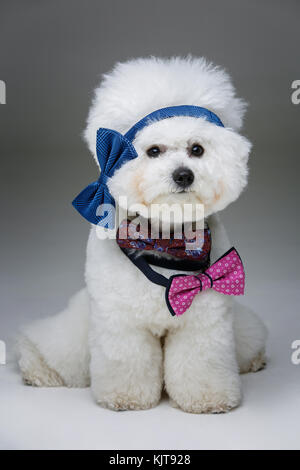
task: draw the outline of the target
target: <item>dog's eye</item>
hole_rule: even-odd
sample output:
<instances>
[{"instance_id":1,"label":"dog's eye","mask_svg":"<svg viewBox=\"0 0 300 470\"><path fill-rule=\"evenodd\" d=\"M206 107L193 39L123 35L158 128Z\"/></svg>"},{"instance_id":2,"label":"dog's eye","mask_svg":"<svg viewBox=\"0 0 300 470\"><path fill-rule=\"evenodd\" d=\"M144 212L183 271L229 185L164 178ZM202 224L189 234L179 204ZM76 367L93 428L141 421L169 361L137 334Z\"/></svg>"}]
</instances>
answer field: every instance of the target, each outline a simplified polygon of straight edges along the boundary
<instances>
[{"instance_id":1,"label":"dog's eye","mask_svg":"<svg viewBox=\"0 0 300 470\"><path fill-rule=\"evenodd\" d=\"M196 143L192 145L190 149L190 155L198 157L202 156L204 152L204 148L199 144Z\"/></svg>"},{"instance_id":2,"label":"dog's eye","mask_svg":"<svg viewBox=\"0 0 300 470\"><path fill-rule=\"evenodd\" d=\"M155 157L159 156L161 152L160 148L157 146L152 146L154 147L150 147L147 151L148 152L146 152L148 156L152 158Z\"/></svg>"}]
</instances>

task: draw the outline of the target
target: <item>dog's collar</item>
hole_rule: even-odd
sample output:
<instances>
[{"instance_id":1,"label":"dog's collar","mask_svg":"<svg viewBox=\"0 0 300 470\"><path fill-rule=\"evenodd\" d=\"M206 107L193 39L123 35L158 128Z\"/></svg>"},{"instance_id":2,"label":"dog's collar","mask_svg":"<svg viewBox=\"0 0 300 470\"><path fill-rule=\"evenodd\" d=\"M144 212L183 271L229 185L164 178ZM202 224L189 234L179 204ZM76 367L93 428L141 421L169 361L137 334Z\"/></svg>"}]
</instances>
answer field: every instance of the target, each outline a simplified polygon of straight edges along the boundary
<instances>
[{"instance_id":1,"label":"dog's collar","mask_svg":"<svg viewBox=\"0 0 300 470\"><path fill-rule=\"evenodd\" d=\"M124 135L114 130L101 128L97 132L97 143L96 147L97 155L101 170L99 179L85 188L73 201L73 205L82 216L92 223L106 228L113 229L115 225L115 202L108 189L107 182L121 166L130 160L135 159L138 155L132 143L136 135L139 131L153 122L178 116L187 116L197 118L203 118L207 121L219 127L225 127L218 116L211 111L202 107L187 105L181 105L159 109L149 114L139 121Z\"/></svg>"},{"instance_id":2,"label":"dog's collar","mask_svg":"<svg viewBox=\"0 0 300 470\"><path fill-rule=\"evenodd\" d=\"M170 280L153 269L151 265L178 271L204 272L210 265L211 236L211 232L206 221L203 230L197 230L193 233L194 239L192 241L191 234L187 229L187 237L184 230L182 234L175 235L173 232L170 239L166 239L162 238L162 234L157 238L151 238L151 227L148 222L146 228L140 223L135 223L128 220L123 220L120 225L117 233L116 242L122 251L128 258L145 276L150 281L155 284L168 288ZM191 241L197 249L192 250L187 248ZM172 254L172 257L158 256L156 254ZM169 308L172 314L173 310Z\"/></svg>"},{"instance_id":3,"label":"dog's collar","mask_svg":"<svg viewBox=\"0 0 300 470\"><path fill-rule=\"evenodd\" d=\"M168 239L161 238L151 238L151 226L143 227L140 223L136 224L125 219L120 225L117 235L116 242L122 251L128 258L145 276L151 282L165 288L165 298L167 307L172 315L181 315L190 307L195 296L208 288L227 295L242 295L244 291L245 275L242 262L236 250L232 248L210 266L211 233L206 222L204 231L196 230L194 236L196 251L193 257L189 252L188 245L191 241L191 233L187 230L188 236L184 232ZM157 266L178 271L192 271L194 274L175 274L169 278L153 269L151 265ZM170 258L163 256L157 257L154 253L167 254L172 253L174 257Z\"/></svg>"},{"instance_id":4,"label":"dog's collar","mask_svg":"<svg viewBox=\"0 0 300 470\"><path fill-rule=\"evenodd\" d=\"M144 218L145 224L141 219L136 220L124 219L120 224L116 236L117 244L124 249L155 252L158 254L166 254L174 256L176 259L196 261L201 261L205 264L210 255L211 245L211 232L205 220L204 228L200 228L195 227L193 231L192 226L182 226L180 231L169 230L168 238L163 236L163 234L158 227L152 227L148 220Z\"/></svg>"},{"instance_id":5,"label":"dog's collar","mask_svg":"<svg viewBox=\"0 0 300 470\"><path fill-rule=\"evenodd\" d=\"M148 279L157 284L161 285L165 285L165 282L157 282L160 278L156 277L157 272L152 270L155 274L150 276L146 275L150 273L148 266L151 265L168 269L176 271L189 271L191 272L202 271L209 267L210 263L210 255L204 260L178 259L172 258L158 257L153 254L144 253L140 254L131 250L125 249L120 247L122 252L145 274ZM148 267L145 269L146 265Z\"/></svg>"},{"instance_id":6,"label":"dog's collar","mask_svg":"<svg viewBox=\"0 0 300 470\"><path fill-rule=\"evenodd\" d=\"M145 276L151 282L165 288L165 296L166 304L170 312L174 316L180 316L190 307L195 296L205 290L212 289L220 293L227 295L244 295L245 275L242 261L237 251L232 247L214 263L210 266L196 266L197 262L188 260L174 261L170 264L170 260L154 258L150 259L144 255L138 256L128 250L121 249L130 260ZM176 270L193 271L197 273L191 275L185 274L176 274L168 278L153 269L150 264L172 269L172 265ZM189 265L179 267L179 263L183 261Z\"/></svg>"}]
</instances>

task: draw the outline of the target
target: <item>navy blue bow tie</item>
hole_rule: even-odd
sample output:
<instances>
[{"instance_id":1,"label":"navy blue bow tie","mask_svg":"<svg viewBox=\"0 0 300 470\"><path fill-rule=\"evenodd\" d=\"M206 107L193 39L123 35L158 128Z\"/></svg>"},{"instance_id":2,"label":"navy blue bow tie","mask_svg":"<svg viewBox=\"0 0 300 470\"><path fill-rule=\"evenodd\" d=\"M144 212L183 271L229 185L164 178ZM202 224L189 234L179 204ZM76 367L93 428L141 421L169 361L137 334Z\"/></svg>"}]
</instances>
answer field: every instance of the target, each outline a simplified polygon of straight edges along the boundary
<instances>
[{"instance_id":1,"label":"navy blue bow tie","mask_svg":"<svg viewBox=\"0 0 300 470\"><path fill-rule=\"evenodd\" d=\"M124 163L137 157L137 153L132 143L137 133L146 126L156 121L177 116L186 116L202 118L218 126L225 127L217 115L205 108L195 106L183 105L164 108L155 111L137 122L124 136L115 130L100 128L97 132L97 142L96 146L97 156L100 165L101 173L98 181L90 184L75 198L72 204L84 218L93 224L100 225L106 228L113 229L115 225L115 202L109 191L107 184L108 180Z\"/></svg>"}]
</instances>

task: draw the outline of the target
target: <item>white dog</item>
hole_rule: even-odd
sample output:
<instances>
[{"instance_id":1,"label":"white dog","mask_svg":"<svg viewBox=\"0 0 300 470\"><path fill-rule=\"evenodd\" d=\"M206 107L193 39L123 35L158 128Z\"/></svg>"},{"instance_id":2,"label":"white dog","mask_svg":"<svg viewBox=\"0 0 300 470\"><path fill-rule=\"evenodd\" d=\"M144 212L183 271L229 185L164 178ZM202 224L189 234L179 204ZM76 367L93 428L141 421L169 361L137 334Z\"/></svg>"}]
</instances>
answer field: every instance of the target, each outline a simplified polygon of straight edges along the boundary
<instances>
[{"instance_id":1,"label":"white dog","mask_svg":"<svg viewBox=\"0 0 300 470\"><path fill-rule=\"evenodd\" d=\"M66 310L53 317L38 321L26 328L19 340L20 366L25 383L38 386L90 387L98 404L114 410L145 409L158 405L164 385L173 405L192 413L212 413L228 411L241 403L241 383L239 373L256 371L263 367L266 335L265 327L255 314L237 303L231 296L208 289L195 297L191 306L182 316L170 316L164 297L165 288L149 281L121 250L115 240L101 237L101 229L93 225L88 240L86 268L86 287L72 298ZM155 203L204 205L206 218L212 235L211 263L232 247L216 214L238 198L247 183L247 161L251 146L247 139L238 134L245 110L244 102L237 98L229 76L222 70L213 66L202 59L188 57L165 60L154 58L134 60L117 65L111 73L105 76L95 95L88 119L85 138L92 153L96 158L96 134L99 127L113 129L124 134L140 119L158 109L183 105L203 107L216 114L225 126L216 125L205 118L180 115L167 119L154 120L134 135L133 146L139 156L123 164L108 181L109 192L117 202L121 196L126 196L128 205L141 204L147 208ZM183 271L155 266L155 271L169 277ZM186 171L183 185L173 175L179 169ZM173 256L163 253L159 257L171 260Z\"/></svg>"}]
</instances>

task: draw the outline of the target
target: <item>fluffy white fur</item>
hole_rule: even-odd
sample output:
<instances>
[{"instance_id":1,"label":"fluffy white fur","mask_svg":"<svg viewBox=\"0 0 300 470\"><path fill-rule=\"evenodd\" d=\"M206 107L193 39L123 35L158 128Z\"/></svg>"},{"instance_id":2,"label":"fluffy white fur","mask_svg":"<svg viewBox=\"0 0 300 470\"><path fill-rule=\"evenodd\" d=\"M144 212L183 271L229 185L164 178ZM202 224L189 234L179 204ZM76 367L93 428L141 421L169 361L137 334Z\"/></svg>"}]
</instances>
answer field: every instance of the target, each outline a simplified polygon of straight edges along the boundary
<instances>
[{"instance_id":1,"label":"fluffy white fur","mask_svg":"<svg viewBox=\"0 0 300 470\"><path fill-rule=\"evenodd\" d=\"M228 297L209 289L196 297L190 309L181 317L172 317L166 308L163 288L149 282L124 255L113 240L99 240L98 229L92 226L87 249L86 274L86 288L76 294L65 311L27 327L19 339L20 365L25 382L33 385L82 387L90 384L95 400L103 406L116 410L149 408L158 404L164 384L173 405L189 412L225 412L237 406L241 403L241 388L239 372L255 371L263 367L266 334L265 327L255 314ZM218 114L225 124L224 129L198 118L178 117L152 123L137 134L134 144L139 156L119 169L109 181L110 191L115 198L126 195L130 204L143 203L147 208L153 203L202 203L212 232L213 242L212 262L231 246L217 214L240 195L247 182L247 162L251 144L237 132L241 126L245 105L237 98L229 77L224 71L209 64L203 59L190 58L165 59L154 58L133 60L116 66L97 89L88 119L85 138L94 156L96 131L100 127L112 128L124 133L140 118L161 107L185 104L204 106ZM171 177L173 171L181 165L191 169L196 177L188 192L180 193ZM202 158L190 158L187 148L197 141L206 149ZM145 151L153 145L162 145L165 151L157 158L149 158ZM162 268L155 268L168 276L176 273Z\"/></svg>"}]
</instances>

